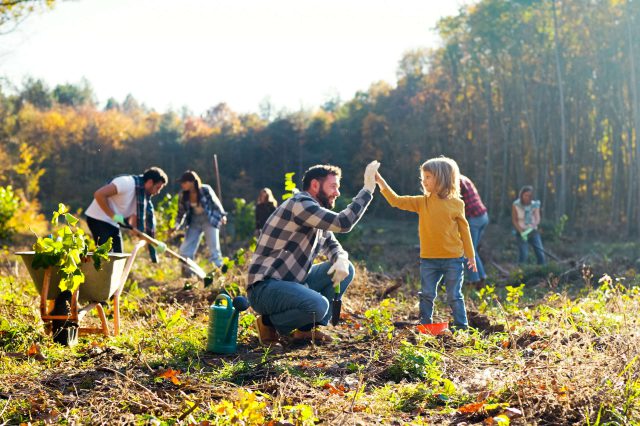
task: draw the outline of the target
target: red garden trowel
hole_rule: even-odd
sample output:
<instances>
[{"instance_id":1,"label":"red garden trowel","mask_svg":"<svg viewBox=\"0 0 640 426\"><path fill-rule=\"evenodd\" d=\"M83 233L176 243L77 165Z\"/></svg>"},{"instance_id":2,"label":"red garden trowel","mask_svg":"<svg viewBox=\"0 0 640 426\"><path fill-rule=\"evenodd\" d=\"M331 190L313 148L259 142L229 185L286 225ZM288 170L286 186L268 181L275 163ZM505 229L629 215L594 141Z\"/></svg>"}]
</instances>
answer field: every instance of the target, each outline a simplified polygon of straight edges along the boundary
<instances>
[{"instance_id":1,"label":"red garden trowel","mask_svg":"<svg viewBox=\"0 0 640 426\"><path fill-rule=\"evenodd\" d=\"M166 253L174 257L189 267L190 270L196 274L199 278L204 280L208 276L205 272L196 262L189 258L184 257L167 247L166 249ZM161 244L160 241L137 229L132 227L128 224L124 225L120 223L120 226L130 231L140 238L146 241L155 247Z\"/></svg>"},{"instance_id":2,"label":"red garden trowel","mask_svg":"<svg viewBox=\"0 0 640 426\"><path fill-rule=\"evenodd\" d=\"M340 298L340 281L334 281L334 298L332 304L332 310L331 323L334 327L339 323L340 319L341 309L342 302Z\"/></svg>"}]
</instances>

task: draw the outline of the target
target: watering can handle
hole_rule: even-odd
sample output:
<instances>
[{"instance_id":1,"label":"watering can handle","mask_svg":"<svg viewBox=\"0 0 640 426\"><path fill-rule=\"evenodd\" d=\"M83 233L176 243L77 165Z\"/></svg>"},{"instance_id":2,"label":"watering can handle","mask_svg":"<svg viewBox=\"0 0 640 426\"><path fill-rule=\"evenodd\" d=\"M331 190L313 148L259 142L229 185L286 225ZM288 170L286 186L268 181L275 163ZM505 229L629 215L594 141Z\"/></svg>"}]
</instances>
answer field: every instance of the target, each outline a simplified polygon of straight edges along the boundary
<instances>
[{"instance_id":1,"label":"watering can handle","mask_svg":"<svg viewBox=\"0 0 640 426\"><path fill-rule=\"evenodd\" d=\"M218 301L226 300L227 311L228 310L233 310L232 300L231 297L226 294L219 294L216 298L214 302L214 305L220 305L222 304Z\"/></svg>"}]
</instances>

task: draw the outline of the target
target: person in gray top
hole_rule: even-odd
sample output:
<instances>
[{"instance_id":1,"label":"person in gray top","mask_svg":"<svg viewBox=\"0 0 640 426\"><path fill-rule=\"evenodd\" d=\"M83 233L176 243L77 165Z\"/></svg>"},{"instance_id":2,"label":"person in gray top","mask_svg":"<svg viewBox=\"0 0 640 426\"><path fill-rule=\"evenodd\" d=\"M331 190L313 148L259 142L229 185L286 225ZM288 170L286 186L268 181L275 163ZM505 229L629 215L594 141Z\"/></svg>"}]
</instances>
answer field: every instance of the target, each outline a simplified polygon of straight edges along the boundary
<instances>
[{"instance_id":1,"label":"person in gray top","mask_svg":"<svg viewBox=\"0 0 640 426\"><path fill-rule=\"evenodd\" d=\"M333 339L315 328L326 325L331 318L330 301L334 293L334 283L340 283L340 297L344 292L354 277L354 269L345 251L335 237L334 232L348 233L361 218L372 199L375 188L375 175L380 163L374 160L366 168L364 176L364 187L344 210L335 213L332 209L339 194L341 171L338 167L329 165L316 165L307 170L303 177L302 190L280 205L264 225L248 269L247 292L251 306L260 315L256 321L260 342L267 345L279 342L279 336L291 333L294 340L327 342ZM314 259L320 254L327 255L328 261L314 265Z\"/></svg>"}]
</instances>

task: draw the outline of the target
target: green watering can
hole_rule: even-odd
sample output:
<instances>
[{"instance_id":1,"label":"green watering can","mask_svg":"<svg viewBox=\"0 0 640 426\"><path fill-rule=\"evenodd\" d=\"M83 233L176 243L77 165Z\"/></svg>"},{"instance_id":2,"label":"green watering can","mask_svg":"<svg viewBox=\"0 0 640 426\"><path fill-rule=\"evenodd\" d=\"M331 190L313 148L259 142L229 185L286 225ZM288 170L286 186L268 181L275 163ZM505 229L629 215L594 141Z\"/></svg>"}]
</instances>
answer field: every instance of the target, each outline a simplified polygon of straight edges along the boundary
<instances>
[{"instance_id":1,"label":"green watering can","mask_svg":"<svg viewBox=\"0 0 640 426\"><path fill-rule=\"evenodd\" d=\"M216 297L214 302L209 309L209 321L207 347L207 351L218 353L235 353L237 344L237 333L239 312L248 309L249 303L245 297L241 296L237 296L232 300L230 296L226 294L221 294Z\"/></svg>"}]
</instances>

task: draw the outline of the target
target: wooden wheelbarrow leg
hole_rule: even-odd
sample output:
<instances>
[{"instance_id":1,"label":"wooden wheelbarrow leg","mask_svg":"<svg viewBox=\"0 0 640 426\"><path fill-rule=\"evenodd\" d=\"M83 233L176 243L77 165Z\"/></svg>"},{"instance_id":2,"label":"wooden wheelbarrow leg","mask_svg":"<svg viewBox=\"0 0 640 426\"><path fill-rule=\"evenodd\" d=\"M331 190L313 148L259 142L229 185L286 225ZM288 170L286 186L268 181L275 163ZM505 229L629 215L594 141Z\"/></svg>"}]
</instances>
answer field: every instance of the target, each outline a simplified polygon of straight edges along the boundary
<instances>
[{"instance_id":1,"label":"wooden wheelbarrow leg","mask_svg":"<svg viewBox=\"0 0 640 426\"><path fill-rule=\"evenodd\" d=\"M119 335L120 323L120 319L119 298L127 279L137 254L146 244L146 241L140 239L134 247L130 257L128 258L123 271L122 275L120 279L120 284L113 297L113 302L114 328L113 335L115 336Z\"/></svg>"},{"instance_id":2,"label":"wooden wheelbarrow leg","mask_svg":"<svg viewBox=\"0 0 640 426\"><path fill-rule=\"evenodd\" d=\"M85 315L93 309L96 309L98 313L98 316L101 322L101 328L89 327L80 327L78 332L82 335L87 334L102 334L106 336L110 335L109 329L106 316L104 310L102 306L99 302L93 302L81 308L78 314L78 323L80 323Z\"/></svg>"},{"instance_id":3,"label":"wooden wheelbarrow leg","mask_svg":"<svg viewBox=\"0 0 640 426\"><path fill-rule=\"evenodd\" d=\"M51 267L45 268L42 288L40 294L40 314L43 321L48 314L48 308L47 297L49 289L51 275L52 271L51 272Z\"/></svg>"}]
</instances>

